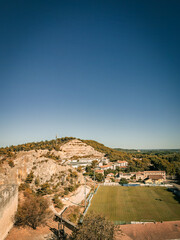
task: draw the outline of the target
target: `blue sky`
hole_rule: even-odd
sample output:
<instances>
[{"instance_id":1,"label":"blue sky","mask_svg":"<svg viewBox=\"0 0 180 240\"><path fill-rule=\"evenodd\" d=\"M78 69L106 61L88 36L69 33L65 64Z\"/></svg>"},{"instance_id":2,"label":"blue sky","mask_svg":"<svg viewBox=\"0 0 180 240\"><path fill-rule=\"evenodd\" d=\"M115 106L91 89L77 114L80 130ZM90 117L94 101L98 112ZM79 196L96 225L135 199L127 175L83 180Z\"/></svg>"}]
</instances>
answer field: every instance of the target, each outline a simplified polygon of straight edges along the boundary
<instances>
[{"instance_id":1,"label":"blue sky","mask_svg":"<svg viewBox=\"0 0 180 240\"><path fill-rule=\"evenodd\" d=\"M0 117L0 146L14 145L26 142L53 139L57 133L58 137L71 136L86 139L93 139L111 147L134 148L180 148L180 142L180 13L180 0L141 1L137 0L90 1L78 0L50 1L44 0L33 1L2 0L0 4Z\"/></svg>"}]
</instances>

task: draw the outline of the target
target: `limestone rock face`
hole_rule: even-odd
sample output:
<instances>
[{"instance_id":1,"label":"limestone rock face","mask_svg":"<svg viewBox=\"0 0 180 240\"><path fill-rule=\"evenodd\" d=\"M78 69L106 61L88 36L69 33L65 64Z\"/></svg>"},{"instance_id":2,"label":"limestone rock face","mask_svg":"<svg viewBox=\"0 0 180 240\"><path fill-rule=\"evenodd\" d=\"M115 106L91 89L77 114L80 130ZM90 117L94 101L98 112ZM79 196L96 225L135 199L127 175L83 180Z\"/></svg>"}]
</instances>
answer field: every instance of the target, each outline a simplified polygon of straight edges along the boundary
<instances>
[{"instance_id":1,"label":"limestone rock face","mask_svg":"<svg viewBox=\"0 0 180 240\"><path fill-rule=\"evenodd\" d=\"M32 171L34 175L34 179L39 178L41 184L45 183L50 180L52 183L56 184L64 177L68 176L69 172L72 167L68 164L74 159L85 159L90 161L95 160L100 160L104 158L104 154L95 150L94 148L81 141L77 139L74 139L66 143L59 148L59 151L55 150L50 151L48 150L41 150L21 151L16 154L14 161L15 166L12 169L6 162L0 172L1 184L16 183L20 184L24 182L28 174ZM82 174L78 173L77 181L81 182L82 178ZM56 158L52 158L55 156Z\"/></svg>"},{"instance_id":2,"label":"limestone rock face","mask_svg":"<svg viewBox=\"0 0 180 240\"><path fill-rule=\"evenodd\" d=\"M86 157L92 158L96 158L100 159L104 157L104 153L99 152L97 151L92 147L81 141L77 139L74 139L72 140L60 147L60 157L65 159L72 158L74 157L72 156L81 157L88 158Z\"/></svg>"}]
</instances>

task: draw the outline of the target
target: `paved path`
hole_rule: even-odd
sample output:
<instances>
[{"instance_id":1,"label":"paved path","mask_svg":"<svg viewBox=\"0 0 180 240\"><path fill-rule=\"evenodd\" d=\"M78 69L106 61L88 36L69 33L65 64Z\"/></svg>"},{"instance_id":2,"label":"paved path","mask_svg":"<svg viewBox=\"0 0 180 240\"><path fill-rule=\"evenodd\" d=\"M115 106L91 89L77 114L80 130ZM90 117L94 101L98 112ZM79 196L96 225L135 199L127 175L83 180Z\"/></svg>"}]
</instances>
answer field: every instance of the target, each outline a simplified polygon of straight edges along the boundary
<instances>
[{"instance_id":1,"label":"paved path","mask_svg":"<svg viewBox=\"0 0 180 240\"><path fill-rule=\"evenodd\" d=\"M85 188L84 186L80 186L74 193L72 196L64 198L62 198L62 203L63 201L64 207L60 210L62 211L57 212L53 205L50 206L50 207L53 212L53 213L60 214L64 211L65 208L71 206L75 205L75 206L80 204L84 199L85 195L84 196ZM88 195L91 189L89 186L86 186L86 196Z\"/></svg>"}]
</instances>

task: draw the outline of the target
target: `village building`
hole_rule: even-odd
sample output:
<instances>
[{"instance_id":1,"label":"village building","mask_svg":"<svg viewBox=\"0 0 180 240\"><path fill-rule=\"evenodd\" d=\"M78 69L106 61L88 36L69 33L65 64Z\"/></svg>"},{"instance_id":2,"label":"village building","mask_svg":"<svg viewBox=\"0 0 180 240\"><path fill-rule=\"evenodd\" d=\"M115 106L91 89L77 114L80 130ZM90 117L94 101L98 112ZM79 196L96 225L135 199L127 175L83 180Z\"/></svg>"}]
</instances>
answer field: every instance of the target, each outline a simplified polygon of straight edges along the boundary
<instances>
[{"instance_id":1,"label":"village building","mask_svg":"<svg viewBox=\"0 0 180 240\"><path fill-rule=\"evenodd\" d=\"M144 171L144 178L147 178L153 175L157 175L161 176L165 181L166 179L166 172L164 171Z\"/></svg>"},{"instance_id":2,"label":"village building","mask_svg":"<svg viewBox=\"0 0 180 240\"><path fill-rule=\"evenodd\" d=\"M116 170L117 168L117 167L121 169L123 169L127 168L128 164L128 162L126 161L118 161L112 164L113 165L113 169Z\"/></svg>"},{"instance_id":3,"label":"village building","mask_svg":"<svg viewBox=\"0 0 180 240\"><path fill-rule=\"evenodd\" d=\"M162 184L164 181L164 179L162 175L148 175L150 176L143 181L147 184Z\"/></svg>"},{"instance_id":4,"label":"village building","mask_svg":"<svg viewBox=\"0 0 180 240\"><path fill-rule=\"evenodd\" d=\"M142 180L142 181L151 177L152 176L162 176L160 177L164 180L166 180L166 172L164 171L144 171L142 172L138 172L134 175L136 175L136 181Z\"/></svg>"},{"instance_id":5,"label":"village building","mask_svg":"<svg viewBox=\"0 0 180 240\"><path fill-rule=\"evenodd\" d=\"M136 181L144 180L145 179L144 174L144 172L137 172L135 173Z\"/></svg>"},{"instance_id":6,"label":"village building","mask_svg":"<svg viewBox=\"0 0 180 240\"><path fill-rule=\"evenodd\" d=\"M128 162L126 161L117 161L116 166L121 167L125 167L125 169L128 165Z\"/></svg>"},{"instance_id":7,"label":"village building","mask_svg":"<svg viewBox=\"0 0 180 240\"><path fill-rule=\"evenodd\" d=\"M123 178L127 180L131 180L135 179L137 181L144 181L146 183L154 184L159 184L164 183L164 182L166 179L166 175L165 171L145 171L143 172L134 172L126 173L120 172L115 176L117 181L121 180Z\"/></svg>"},{"instance_id":8,"label":"village building","mask_svg":"<svg viewBox=\"0 0 180 240\"><path fill-rule=\"evenodd\" d=\"M105 170L112 169L113 170L114 169L112 164L110 164L101 166L100 167L101 170Z\"/></svg>"},{"instance_id":9,"label":"village building","mask_svg":"<svg viewBox=\"0 0 180 240\"><path fill-rule=\"evenodd\" d=\"M105 183L109 183L112 182L112 179L114 179L114 174L113 173L110 173L106 176L106 178L105 178ZM114 180L113 180L114 181Z\"/></svg>"},{"instance_id":10,"label":"village building","mask_svg":"<svg viewBox=\"0 0 180 240\"><path fill-rule=\"evenodd\" d=\"M132 173L119 173L119 178L122 179L123 178L127 180L129 180L135 175Z\"/></svg>"},{"instance_id":11,"label":"village building","mask_svg":"<svg viewBox=\"0 0 180 240\"><path fill-rule=\"evenodd\" d=\"M83 167L81 168L88 166L92 165L91 164L91 162L89 161L71 161L70 164L73 168Z\"/></svg>"},{"instance_id":12,"label":"village building","mask_svg":"<svg viewBox=\"0 0 180 240\"><path fill-rule=\"evenodd\" d=\"M98 173L102 173L100 174L104 175L104 170L98 169L96 169L95 172Z\"/></svg>"}]
</instances>

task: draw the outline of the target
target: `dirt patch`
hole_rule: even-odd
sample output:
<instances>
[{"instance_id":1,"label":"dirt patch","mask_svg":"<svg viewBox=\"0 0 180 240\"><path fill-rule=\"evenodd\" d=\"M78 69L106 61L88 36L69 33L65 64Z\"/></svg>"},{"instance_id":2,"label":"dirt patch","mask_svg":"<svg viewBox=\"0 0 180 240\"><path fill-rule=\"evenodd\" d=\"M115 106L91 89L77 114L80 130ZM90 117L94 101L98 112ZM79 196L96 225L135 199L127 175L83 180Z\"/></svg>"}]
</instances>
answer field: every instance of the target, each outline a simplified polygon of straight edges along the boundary
<instances>
[{"instance_id":1,"label":"dirt patch","mask_svg":"<svg viewBox=\"0 0 180 240\"><path fill-rule=\"evenodd\" d=\"M5 240L42 240L51 239L50 237L54 235L52 231L55 229L57 230L58 228L58 224L59 223L52 220L45 226L43 226L39 227L35 230L29 227L22 228L21 226L20 228L14 227L12 228L7 237ZM65 231L68 235L71 234L71 231L65 227Z\"/></svg>"},{"instance_id":2,"label":"dirt patch","mask_svg":"<svg viewBox=\"0 0 180 240\"><path fill-rule=\"evenodd\" d=\"M180 221L171 221L173 222L151 223L141 224L121 225L120 228L124 234L124 236L122 236L116 232L115 236L115 240L141 240L165 240L176 239L180 239Z\"/></svg>"}]
</instances>

